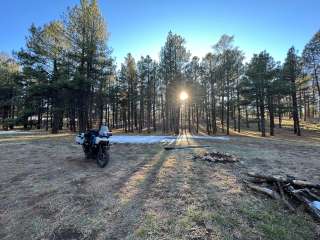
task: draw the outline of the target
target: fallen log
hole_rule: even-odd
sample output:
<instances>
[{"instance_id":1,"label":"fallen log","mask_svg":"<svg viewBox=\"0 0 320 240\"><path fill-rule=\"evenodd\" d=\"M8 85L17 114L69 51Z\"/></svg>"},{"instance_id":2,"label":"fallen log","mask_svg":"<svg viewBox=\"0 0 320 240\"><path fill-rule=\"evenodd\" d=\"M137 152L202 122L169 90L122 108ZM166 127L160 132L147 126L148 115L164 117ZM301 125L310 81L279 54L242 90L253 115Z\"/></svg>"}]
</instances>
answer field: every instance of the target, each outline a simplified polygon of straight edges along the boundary
<instances>
[{"instance_id":1,"label":"fallen log","mask_svg":"<svg viewBox=\"0 0 320 240\"><path fill-rule=\"evenodd\" d=\"M304 205L313 216L319 221L320 221L320 210L313 205L312 202L308 200L308 199L301 195L291 186L290 185L287 189L287 191L291 194L297 199L304 204Z\"/></svg>"},{"instance_id":2,"label":"fallen log","mask_svg":"<svg viewBox=\"0 0 320 240\"><path fill-rule=\"evenodd\" d=\"M261 178L266 180L270 182L275 182L288 183L288 178L286 177L281 176L279 175L280 176L274 175L276 176L271 175L267 175L253 172L248 172L248 176L257 178Z\"/></svg>"},{"instance_id":3,"label":"fallen log","mask_svg":"<svg viewBox=\"0 0 320 240\"><path fill-rule=\"evenodd\" d=\"M276 182L276 186L278 187L280 193L281 199L283 203L290 211L294 212L295 210L295 209L286 198L284 192L283 188L280 182Z\"/></svg>"},{"instance_id":4,"label":"fallen log","mask_svg":"<svg viewBox=\"0 0 320 240\"><path fill-rule=\"evenodd\" d=\"M278 181L274 184L278 187L281 197L284 198L284 192L280 182Z\"/></svg>"},{"instance_id":5,"label":"fallen log","mask_svg":"<svg viewBox=\"0 0 320 240\"><path fill-rule=\"evenodd\" d=\"M315 199L319 201L320 201L320 196L319 196L308 189L304 189L305 192Z\"/></svg>"},{"instance_id":6,"label":"fallen log","mask_svg":"<svg viewBox=\"0 0 320 240\"><path fill-rule=\"evenodd\" d=\"M248 176L257 178L261 178L271 182L290 183L295 185L299 187L305 188L306 187L311 188L320 189L320 184L318 184L303 180L299 180L292 177L286 177L279 175L267 175L259 173L250 172L249 171Z\"/></svg>"},{"instance_id":7,"label":"fallen log","mask_svg":"<svg viewBox=\"0 0 320 240\"><path fill-rule=\"evenodd\" d=\"M301 187L305 187L312 188L320 189L320 184L316 184L308 181L300 180L292 180L292 183L297 186Z\"/></svg>"},{"instance_id":8,"label":"fallen log","mask_svg":"<svg viewBox=\"0 0 320 240\"><path fill-rule=\"evenodd\" d=\"M258 178L248 178L247 180L252 183L258 184L257 183L259 184L268 182L264 179Z\"/></svg>"},{"instance_id":9,"label":"fallen log","mask_svg":"<svg viewBox=\"0 0 320 240\"><path fill-rule=\"evenodd\" d=\"M167 146L163 148L166 150L170 150L181 149L196 148L202 148L213 147L209 145L191 145L189 146Z\"/></svg>"},{"instance_id":10,"label":"fallen log","mask_svg":"<svg viewBox=\"0 0 320 240\"><path fill-rule=\"evenodd\" d=\"M261 187L257 185L253 184L249 184L251 183L244 181L246 182L248 187L251 189L261 193L263 193L269 196L274 199L278 200L281 199L280 195L275 191L274 191L271 189L265 187Z\"/></svg>"},{"instance_id":11,"label":"fallen log","mask_svg":"<svg viewBox=\"0 0 320 240\"><path fill-rule=\"evenodd\" d=\"M245 182L249 188L258 192L263 193L267 195L276 200L280 200L290 211L294 212L295 210L295 208L285 199L284 195L282 196L280 195L275 191L271 189L265 187L261 187L257 185L251 184L249 182L245 181Z\"/></svg>"},{"instance_id":12,"label":"fallen log","mask_svg":"<svg viewBox=\"0 0 320 240\"><path fill-rule=\"evenodd\" d=\"M308 195L314 199L320 201L320 197L317 195L313 193L308 189L307 188L303 188L303 189L294 190L294 193L300 194L299 193Z\"/></svg>"}]
</instances>

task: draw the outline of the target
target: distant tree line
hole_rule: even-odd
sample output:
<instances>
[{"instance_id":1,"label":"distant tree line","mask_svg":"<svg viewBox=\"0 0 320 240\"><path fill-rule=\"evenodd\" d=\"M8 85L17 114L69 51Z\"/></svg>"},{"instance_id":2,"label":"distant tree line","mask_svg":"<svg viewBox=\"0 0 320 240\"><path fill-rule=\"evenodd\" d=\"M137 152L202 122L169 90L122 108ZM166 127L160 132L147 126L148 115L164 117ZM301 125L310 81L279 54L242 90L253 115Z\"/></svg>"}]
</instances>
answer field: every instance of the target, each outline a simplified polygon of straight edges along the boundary
<instances>
[{"instance_id":1,"label":"distant tree line","mask_svg":"<svg viewBox=\"0 0 320 240\"><path fill-rule=\"evenodd\" d=\"M300 121L320 121L320 88L319 84L320 66L320 31L316 33L306 45L301 56L291 47L283 64L277 62L265 51L255 55L245 64L243 52L233 44L234 36L223 35L210 52L202 59L191 55L185 46L185 40L182 36L169 32L166 41L161 49L159 60L152 59L148 55L137 60L129 53L118 68L107 44L108 34L106 25L96 0L81 0L79 5L69 9L62 20L51 22L40 27L31 26L25 48L15 52L13 57L4 54L0 54L0 116L2 128L6 130L11 129L18 125L28 128L44 129L56 133L66 128L74 132L97 127L105 122L112 128L122 128L125 132L159 131L178 134L183 126L193 133L205 132L209 134L215 134L219 131L230 135L230 129L240 132L242 128L252 128L252 122L263 137L268 129L270 135L274 135L275 121L281 129L283 118L293 118L294 134L301 135ZM182 105L179 95L181 91L187 92L189 97Z\"/></svg>"}]
</instances>

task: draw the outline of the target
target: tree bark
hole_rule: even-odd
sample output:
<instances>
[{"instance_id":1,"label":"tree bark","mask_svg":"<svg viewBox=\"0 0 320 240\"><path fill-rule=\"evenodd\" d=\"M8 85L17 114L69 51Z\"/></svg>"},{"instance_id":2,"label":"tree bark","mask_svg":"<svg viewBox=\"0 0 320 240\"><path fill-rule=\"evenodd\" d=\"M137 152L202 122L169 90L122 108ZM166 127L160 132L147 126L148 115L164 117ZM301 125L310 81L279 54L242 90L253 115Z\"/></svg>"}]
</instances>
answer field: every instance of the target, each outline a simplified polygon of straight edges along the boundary
<instances>
[{"instance_id":1,"label":"tree bark","mask_svg":"<svg viewBox=\"0 0 320 240\"><path fill-rule=\"evenodd\" d=\"M266 136L265 131L265 109L263 97L261 97L260 102L260 118L261 122L260 120L261 130L261 136L264 137Z\"/></svg>"}]
</instances>

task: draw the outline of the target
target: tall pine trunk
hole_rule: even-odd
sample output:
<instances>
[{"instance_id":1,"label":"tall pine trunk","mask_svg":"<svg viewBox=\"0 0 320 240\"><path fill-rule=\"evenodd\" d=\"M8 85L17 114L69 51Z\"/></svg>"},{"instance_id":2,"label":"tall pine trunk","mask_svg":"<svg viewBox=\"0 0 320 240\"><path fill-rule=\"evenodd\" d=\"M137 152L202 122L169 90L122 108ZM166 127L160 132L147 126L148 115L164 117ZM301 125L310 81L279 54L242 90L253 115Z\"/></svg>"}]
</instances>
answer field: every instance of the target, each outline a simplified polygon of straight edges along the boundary
<instances>
[{"instance_id":1,"label":"tall pine trunk","mask_svg":"<svg viewBox=\"0 0 320 240\"><path fill-rule=\"evenodd\" d=\"M273 98L274 97L270 96L268 98L268 108L269 112L270 128L270 136L274 136L274 111L273 102Z\"/></svg>"},{"instance_id":2,"label":"tall pine trunk","mask_svg":"<svg viewBox=\"0 0 320 240\"><path fill-rule=\"evenodd\" d=\"M262 96L260 99L260 120L261 132L261 136L264 137L266 136L265 131L265 111L264 100Z\"/></svg>"},{"instance_id":3,"label":"tall pine trunk","mask_svg":"<svg viewBox=\"0 0 320 240\"><path fill-rule=\"evenodd\" d=\"M299 136L301 136L300 126L299 121L298 108L296 92L295 79L296 78L292 78L291 80L292 88L292 112L294 124L294 133L298 135Z\"/></svg>"}]
</instances>

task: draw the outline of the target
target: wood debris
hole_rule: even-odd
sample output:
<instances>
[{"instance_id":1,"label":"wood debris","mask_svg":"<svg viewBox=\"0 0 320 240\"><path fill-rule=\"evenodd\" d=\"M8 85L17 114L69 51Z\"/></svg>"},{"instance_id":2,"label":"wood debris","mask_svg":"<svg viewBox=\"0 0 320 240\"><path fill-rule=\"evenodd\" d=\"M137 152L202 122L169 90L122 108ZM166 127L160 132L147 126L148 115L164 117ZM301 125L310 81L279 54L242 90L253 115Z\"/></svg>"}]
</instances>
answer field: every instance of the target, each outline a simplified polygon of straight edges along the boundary
<instances>
[{"instance_id":1,"label":"wood debris","mask_svg":"<svg viewBox=\"0 0 320 240\"><path fill-rule=\"evenodd\" d=\"M233 163L239 161L239 160L237 157L227 153L213 152L207 152L203 154L198 154L193 156L194 161L195 160L199 160L206 161L212 163Z\"/></svg>"},{"instance_id":2,"label":"wood debris","mask_svg":"<svg viewBox=\"0 0 320 240\"><path fill-rule=\"evenodd\" d=\"M320 221L320 184L311 182L310 181L298 179L292 176L274 175L270 175L258 173L248 172L249 179L244 181L246 183L247 187L255 191L265 194L274 199L280 201L291 211L295 211L295 207L299 205L303 205L308 212L312 214L316 220Z\"/></svg>"}]
</instances>

